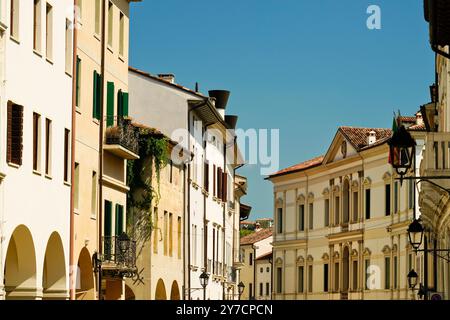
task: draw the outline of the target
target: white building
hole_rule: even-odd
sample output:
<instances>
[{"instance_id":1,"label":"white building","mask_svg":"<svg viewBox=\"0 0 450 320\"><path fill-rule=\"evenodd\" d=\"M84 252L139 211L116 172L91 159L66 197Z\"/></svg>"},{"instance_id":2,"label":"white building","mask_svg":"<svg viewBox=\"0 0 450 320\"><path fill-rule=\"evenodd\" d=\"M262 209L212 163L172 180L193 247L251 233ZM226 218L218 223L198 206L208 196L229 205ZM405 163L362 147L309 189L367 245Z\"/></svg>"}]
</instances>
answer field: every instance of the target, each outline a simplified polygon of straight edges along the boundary
<instances>
[{"instance_id":1,"label":"white building","mask_svg":"<svg viewBox=\"0 0 450 320\"><path fill-rule=\"evenodd\" d=\"M4 86L1 90L0 137L1 155L0 168L3 178L0 187L1 244L0 251L0 299L68 299L69 268L70 166L71 156L70 152L71 130L73 42L72 36L73 0L45 1L1 1L2 23L0 27L1 31L1 82Z\"/></svg>"},{"instance_id":2,"label":"white building","mask_svg":"<svg viewBox=\"0 0 450 320\"><path fill-rule=\"evenodd\" d=\"M240 206L235 200L235 176L237 145L233 134L226 135L227 129L234 128L236 118L224 116L226 103L222 103L221 99L216 100L176 84L173 75L161 75L157 77L130 67L129 79L130 101L130 115L136 122L155 127L177 142L182 137L182 143L194 156L187 166L187 177L185 193L185 213L184 230L186 235L184 264L185 280L183 286L183 298L188 299L203 299L205 293L207 299L237 298L237 287L238 279L235 268L238 264L239 232L239 216ZM199 278L203 271L210 274L209 283L204 292ZM204 131L208 131L207 139L203 139Z\"/></svg>"}]
</instances>

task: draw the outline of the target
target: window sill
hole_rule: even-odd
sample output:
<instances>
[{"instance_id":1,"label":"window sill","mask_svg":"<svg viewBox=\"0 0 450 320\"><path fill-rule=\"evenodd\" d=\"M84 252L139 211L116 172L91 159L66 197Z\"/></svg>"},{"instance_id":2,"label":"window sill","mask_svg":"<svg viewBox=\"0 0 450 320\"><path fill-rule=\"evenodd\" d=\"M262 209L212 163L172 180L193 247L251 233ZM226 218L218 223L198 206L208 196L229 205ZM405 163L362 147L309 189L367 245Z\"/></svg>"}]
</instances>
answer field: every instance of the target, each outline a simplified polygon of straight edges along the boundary
<instances>
[{"instance_id":1,"label":"window sill","mask_svg":"<svg viewBox=\"0 0 450 320\"><path fill-rule=\"evenodd\" d=\"M78 208L74 208L74 214L76 215L80 215L80 213Z\"/></svg>"},{"instance_id":2,"label":"window sill","mask_svg":"<svg viewBox=\"0 0 450 320\"><path fill-rule=\"evenodd\" d=\"M10 37L10 41L11 40L17 44L20 45L20 40L11 35Z\"/></svg>"},{"instance_id":3,"label":"window sill","mask_svg":"<svg viewBox=\"0 0 450 320\"><path fill-rule=\"evenodd\" d=\"M33 53L41 58L43 57L42 53L38 50L37 49L33 49Z\"/></svg>"},{"instance_id":4,"label":"window sill","mask_svg":"<svg viewBox=\"0 0 450 320\"><path fill-rule=\"evenodd\" d=\"M93 118L92 120L94 124L99 125L100 123L98 119Z\"/></svg>"},{"instance_id":5,"label":"window sill","mask_svg":"<svg viewBox=\"0 0 450 320\"><path fill-rule=\"evenodd\" d=\"M54 63L52 58L48 57L46 57L46 61L50 64L53 65Z\"/></svg>"},{"instance_id":6,"label":"window sill","mask_svg":"<svg viewBox=\"0 0 450 320\"><path fill-rule=\"evenodd\" d=\"M80 107L76 106L76 110L75 108L76 113L77 113L81 115L81 111Z\"/></svg>"},{"instance_id":7,"label":"window sill","mask_svg":"<svg viewBox=\"0 0 450 320\"><path fill-rule=\"evenodd\" d=\"M18 169L22 166L11 162L8 162L8 166L12 167L13 168Z\"/></svg>"},{"instance_id":8,"label":"window sill","mask_svg":"<svg viewBox=\"0 0 450 320\"><path fill-rule=\"evenodd\" d=\"M98 40L99 41L101 41L100 36L100 34L96 33L94 33L94 38Z\"/></svg>"},{"instance_id":9,"label":"window sill","mask_svg":"<svg viewBox=\"0 0 450 320\"><path fill-rule=\"evenodd\" d=\"M114 52L111 45L109 43L107 46L107 50L111 53L113 54Z\"/></svg>"},{"instance_id":10,"label":"window sill","mask_svg":"<svg viewBox=\"0 0 450 320\"><path fill-rule=\"evenodd\" d=\"M33 174L35 175L42 176L42 173L41 172L37 170L33 170Z\"/></svg>"},{"instance_id":11,"label":"window sill","mask_svg":"<svg viewBox=\"0 0 450 320\"><path fill-rule=\"evenodd\" d=\"M47 174L45 174L45 178L49 179L50 180L54 179L53 178L51 175Z\"/></svg>"},{"instance_id":12,"label":"window sill","mask_svg":"<svg viewBox=\"0 0 450 320\"><path fill-rule=\"evenodd\" d=\"M71 78L72 78L72 76L71 72L66 70L65 73L65 74Z\"/></svg>"},{"instance_id":13,"label":"window sill","mask_svg":"<svg viewBox=\"0 0 450 320\"><path fill-rule=\"evenodd\" d=\"M121 62L125 63L125 57L124 59L123 55L119 54L119 57L118 57L120 61L123 61Z\"/></svg>"},{"instance_id":14,"label":"window sill","mask_svg":"<svg viewBox=\"0 0 450 320\"><path fill-rule=\"evenodd\" d=\"M70 183L66 181L64 181L64 185L70 187L71 187L71 183Z\"/></svg>"},{"instance_id":15,"label":"window sill","mask_svg":"<svg viewBox=\"0 0 450 320\"><path fill-rule=\"evenodd\" d=\"M90 219L94 221L98 220L97 219L96 215L91 215Z\"/></svg>"}]
</instances>

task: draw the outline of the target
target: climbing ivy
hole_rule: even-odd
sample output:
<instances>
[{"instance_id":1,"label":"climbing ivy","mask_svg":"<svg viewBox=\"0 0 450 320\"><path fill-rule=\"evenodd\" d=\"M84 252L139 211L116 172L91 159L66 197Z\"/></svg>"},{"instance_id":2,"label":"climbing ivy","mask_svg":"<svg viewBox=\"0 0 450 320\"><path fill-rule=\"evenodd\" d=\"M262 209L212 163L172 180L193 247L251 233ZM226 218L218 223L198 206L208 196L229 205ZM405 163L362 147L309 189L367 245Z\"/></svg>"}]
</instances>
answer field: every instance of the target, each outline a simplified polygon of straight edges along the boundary
<instances>
[{"instance_id":1,"label":"climbing ivy","mask_svg":"<svg viewBox=\"0 0 450 320\"><path fill-rule=\"evenodd\" d=\"M152 206L154 202L156 207L160 199L160 176L161 170L169 163L169 141L165 136L156 134L150 129L139 129L139 159L133 160L127 162L127 171L128 185L131 191L127 193L128 229L130 234L138 243L142 244L149 240L153 229L152 216Z\"/></svg>"}]
</instances>

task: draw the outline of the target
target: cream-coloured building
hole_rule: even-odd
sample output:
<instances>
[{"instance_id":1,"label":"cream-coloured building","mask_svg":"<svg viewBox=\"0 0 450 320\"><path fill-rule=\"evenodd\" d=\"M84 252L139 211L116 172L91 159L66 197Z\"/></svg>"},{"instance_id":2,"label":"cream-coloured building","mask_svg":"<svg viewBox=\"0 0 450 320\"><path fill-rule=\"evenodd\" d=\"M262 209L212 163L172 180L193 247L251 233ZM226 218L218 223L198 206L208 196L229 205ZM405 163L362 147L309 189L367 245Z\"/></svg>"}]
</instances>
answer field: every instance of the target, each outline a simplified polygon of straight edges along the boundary
<instances>
[{"instance_id":1,"label":"cream-coloured building","mask_svg":"<svg viewBox=\"0 0 450 320\"><path fill-rule=\"evenodd\" d=\"M256 229L256 231L249 235L245 236L240 239L240 258L243 265L240 271L240 279L245 286L244 291L241 296L241 300L268 300L271 296L271 262L273 235L273 232L271 228L264 229Z\"/></svg>"},{"instance_id":2,"label":"cream-coloured building","mask_svg":"<svg viewBox=\"0 0 450 320\"><path fill-rule=\"evenodd\" d=\"M134 128L129 121L124 120L128 115L128 75L130 2L137 1L117 0L78 0L78 27L75 31L77 36L76 89L76 113L73 206L74 212L73 255L72 259L77 268L72 298L81 299L125 299L125 285L123 278L133 267L132 251L128 256L121 255L118 249L118 238L126 229L126 204L128 188L126 170L127 160L138 159L137 139ZM101 264L101 268L93 264L94 253ZM135 243L131 242L129 247L133 248ZM101 280L101 291L98 285Z\"/></svg>"},{"instance_id":3,"label":"cream-coloured building","mask_svg":"<svg viewBox=\"0 0 450 320\"><path fill-rule=\"evenodd\" d=\"M325 155L282 170L267 178L274 184L274 216L275 220L273 250L273 299L319 300L324 299L412 299L412 294L408 287L406 274L419 263L409 243L407 229L412 220L415 190L411 182L406 181L401 185L388 162L388 142L392 130L344 127L340 127ZM401 118L415 135L423 135L424 125L419 113L416 119ZM416 156L419 164L423 150L418 146Z\"/></svg>"},{"instance_id":4,"label":"cream-coloured building","mask_svg":"<svg viewBox=\"0 0 450 320\"><path fill-rule=\"evenodd\" d=\"M0 120L0 151L2 155L0 165L0 299L69 299L69 279L70 173L70 140L72 129L71 103L72 91L72 30L73 12L69 10L73 5L73 1L24 1L0 1L0 70L1 83Z\"/></svg>"}]
</instances>

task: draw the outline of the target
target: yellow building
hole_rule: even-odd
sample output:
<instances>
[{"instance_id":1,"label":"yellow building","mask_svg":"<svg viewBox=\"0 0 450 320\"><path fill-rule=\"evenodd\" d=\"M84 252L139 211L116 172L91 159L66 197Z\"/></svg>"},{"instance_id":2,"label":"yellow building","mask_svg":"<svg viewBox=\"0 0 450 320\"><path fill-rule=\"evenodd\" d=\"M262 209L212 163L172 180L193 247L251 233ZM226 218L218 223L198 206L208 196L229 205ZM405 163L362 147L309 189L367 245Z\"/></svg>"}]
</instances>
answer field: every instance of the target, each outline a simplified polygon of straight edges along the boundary
<instances>
[{"instance_id":1,"label":"yellow building","mask_svg":"<svg viewBox=\"0 0 450 320\"><path fill-rule=\"evenodd\" d=\"M73 204L74 220L72 264L77 266L73 276L71 298L82 299L123 299L125 295L123 276L133 264L129 257L120 256L117 248L119 235L125 230L126 220L126 196L129 189L126 184L126 168L127 160L137 158L137 139L130 123L122 120L128 116L128 76L129 6L132 1L120 0L96 0L92 1L78 1L78 24L75 30L77 59L76 68L76 100L75 151L73 187ZM97 266L92 265L94 253L97 259ZM128 247L133 248L134 243L130 242ZM100 281L102 290L98 290Z\"/></svg>"},{"instance_id":2,"label":"yellow building","mask_svg":"<svg viewBox=\"0 0 450 320\"><path fill-rule=\"evenodd\" d=\"M333 299L410 299L412 295L408 287L406 274L416 265L416 256L409 244L407 229L412 219L415 193L412 183L406 181L401 185L388 162L388 142L392 130L344 127L340 127L325 155L282 170L267 178L274 184L274 204L273 299ZM409 123L410 129L420 135L425 128L419 113L414 123ZM404 122L413 120L405 117ZM419 147L417 157L422 153Z\"/></svg>"}]
</instances>

